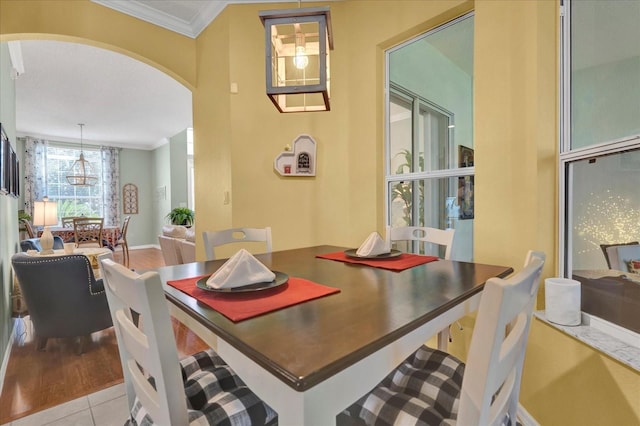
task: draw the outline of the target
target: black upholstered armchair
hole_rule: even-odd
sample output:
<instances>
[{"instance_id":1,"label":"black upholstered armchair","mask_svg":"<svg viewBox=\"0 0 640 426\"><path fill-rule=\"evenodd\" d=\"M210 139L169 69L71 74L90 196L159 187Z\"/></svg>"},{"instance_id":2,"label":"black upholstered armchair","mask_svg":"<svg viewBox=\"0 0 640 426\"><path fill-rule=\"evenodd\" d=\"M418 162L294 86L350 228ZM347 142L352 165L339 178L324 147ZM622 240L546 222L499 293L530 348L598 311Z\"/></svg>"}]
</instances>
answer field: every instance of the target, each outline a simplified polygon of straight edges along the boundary
<instances>
[{"instance_id":1,"label":"black upholstered armchair","mask_svg":"<svg viewBox=\"0 0 640 426\"><path fill-rule=\"evenodd\" d=\"M83 255L43 256L32 256L25 253L18 253L12 256L12 265L17 278L33 324L39 350L45 350L48 338L57 338L76 337L78 341L78 353L82 353L84 349L85 337L92 333L113 326L102 281L96 280L88 258Z\"/></svg>"},{"instance_id":2,"label":"black upholstered armchair","mask_svg":"<svg viewBox=\"0 0 640 426\"><path fill-rule=\"evenodd\" d=\"M36 250L39 252L42 250L40 242L40 238L30 238L20 241L21 251L25 252L29 250ZM64 249L64 242L61 237L56 235L57 236L53 236L53 249Z\"/></svg>"}]
</instances>

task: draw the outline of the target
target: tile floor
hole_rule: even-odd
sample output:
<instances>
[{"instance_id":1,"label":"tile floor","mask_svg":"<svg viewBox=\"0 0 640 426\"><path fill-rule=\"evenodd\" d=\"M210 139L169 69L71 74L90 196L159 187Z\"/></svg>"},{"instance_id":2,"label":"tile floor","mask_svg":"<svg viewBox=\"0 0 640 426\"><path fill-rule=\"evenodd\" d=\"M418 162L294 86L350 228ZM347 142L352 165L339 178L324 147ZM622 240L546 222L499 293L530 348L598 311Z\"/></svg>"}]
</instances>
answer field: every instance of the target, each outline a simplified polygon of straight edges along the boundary
<instances>
[{"instance_id":1,"label":"tile floor","mask_svg":"<svg viewBox=\"0 0 640 426\"><path fill-rule=\"evenodd\" d=\"M1 426L123 426L127 418L127 402L123 383L103 390L39 412Z\"/></svg>"}]
</instances>

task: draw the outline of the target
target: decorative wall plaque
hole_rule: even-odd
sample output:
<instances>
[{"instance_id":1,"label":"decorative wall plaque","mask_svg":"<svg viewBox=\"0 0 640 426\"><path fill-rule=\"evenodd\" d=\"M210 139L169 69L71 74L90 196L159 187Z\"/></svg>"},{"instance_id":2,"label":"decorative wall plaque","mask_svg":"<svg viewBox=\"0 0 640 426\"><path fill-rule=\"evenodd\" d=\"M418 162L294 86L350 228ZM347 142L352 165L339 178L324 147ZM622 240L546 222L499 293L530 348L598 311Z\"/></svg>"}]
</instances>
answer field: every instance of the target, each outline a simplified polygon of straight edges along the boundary
<instances>
[{"instance_id":1,"label":"decorative wall plaque","mask_svg":"<svg viewBox=\"0 0 640 426\"><path fill-rule=\"evenodd\" d=\"M138 189L136 185L131 183L128 183L123 186L123 212L126 214L138 214Z\"/></svg>"},{"instance_id":2,"label":"decorative wall plaque","mask_svg":"<svg viewBox=\"0 0 640 426\"><path fill-rule=\"evenodd\" d=\"M292 149L281 153L274 159L274 169L282 176L315 176L316 166L316 141L310 135L302 134L295 138L292 144Z\"/></svg>"}]
</instances>

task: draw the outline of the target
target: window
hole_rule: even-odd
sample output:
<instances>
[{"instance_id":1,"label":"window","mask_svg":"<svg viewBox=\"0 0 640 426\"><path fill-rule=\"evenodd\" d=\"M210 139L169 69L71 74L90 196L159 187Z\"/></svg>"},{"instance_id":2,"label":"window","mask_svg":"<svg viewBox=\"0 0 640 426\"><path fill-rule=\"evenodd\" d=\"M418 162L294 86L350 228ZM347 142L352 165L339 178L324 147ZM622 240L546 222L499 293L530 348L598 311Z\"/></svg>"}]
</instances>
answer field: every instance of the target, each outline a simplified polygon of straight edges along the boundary
<instances>
[{"instance_id":1,"label":"window","mask_svg":"<svg viewBox=\"0 0 640 426\"><path fill-rule=\"evenodd\" d=\"M45 172L47 188L46 192L50 199L58 201L58 217L65 217L72 216L105 217L104 209L101 161L101 153L99 148L83 148L84 157L91 165L94 173L98 178L98 184L91 186L73 186L68 183L66 177L74 162L79 158L80 150L74 147L48 143L46 150L46 168Z\"/></svg>"},{"instance_id":2,"label":"window","mask_svg":"<svg viewBox=\"0 0 640 426\"><path fill-rule=\"evenodd\" d=\"M579 279L583 284L582 307L584 311L640 333L640 319L631 307L640 301L623 300L621 293L617 296L608 290L623 291L621 285L596 288L601 275L619 276L628 271L609 270L601 245L618 244L640 240L640 123L640 25L640 2L636 1L573 1L565 2L562 19L562 102L560 161L560 269L565 276Z\"/></svg>"},{"instance_id":3,"label":"window","mask_svg":"<svg viewBox=\"0 0 640 426\"><path fill-rule=\"evenodd\" d=\"M473 14L468 14L387 51L386 55L387 73L387 92L386 115L387 119L385 184L387 223L391 226L423 226L456 230L452 257L458 260L473 260L473 187L474 183L473 152ZM434 248L429 254L444 256L443 252ZM401 249L419 251L418 245Z\"/></svg>"}]
</instances>

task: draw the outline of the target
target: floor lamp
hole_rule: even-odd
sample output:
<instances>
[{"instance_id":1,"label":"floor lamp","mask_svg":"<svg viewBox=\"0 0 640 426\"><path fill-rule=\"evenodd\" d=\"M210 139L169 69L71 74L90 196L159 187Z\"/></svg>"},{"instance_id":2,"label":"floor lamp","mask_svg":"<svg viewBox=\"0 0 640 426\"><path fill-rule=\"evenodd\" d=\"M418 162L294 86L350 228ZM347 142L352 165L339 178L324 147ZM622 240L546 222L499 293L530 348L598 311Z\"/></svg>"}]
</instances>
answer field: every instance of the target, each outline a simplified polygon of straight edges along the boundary
<instances>
[{"instance_id":1,"label":"floor lamp","mask_svg":"<svg viewBox=\"0 0 640 426\"><path fill-rule=\"evenodd\" d=\"M40 238L40 244L42 249L40 253L42 255L53 254L53 236L49 228L52 225L57 225L58 221L57 206L57 202L51 201L50 202L46 196L40 201L34 201L34 215L33 224L36 226L44 226L43 232Z\"/></svg>"}]
</instances>

